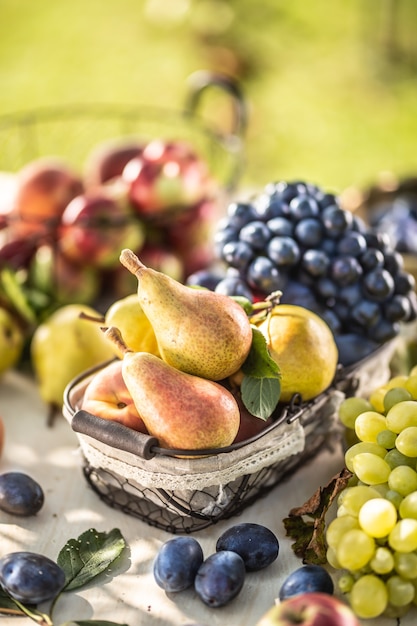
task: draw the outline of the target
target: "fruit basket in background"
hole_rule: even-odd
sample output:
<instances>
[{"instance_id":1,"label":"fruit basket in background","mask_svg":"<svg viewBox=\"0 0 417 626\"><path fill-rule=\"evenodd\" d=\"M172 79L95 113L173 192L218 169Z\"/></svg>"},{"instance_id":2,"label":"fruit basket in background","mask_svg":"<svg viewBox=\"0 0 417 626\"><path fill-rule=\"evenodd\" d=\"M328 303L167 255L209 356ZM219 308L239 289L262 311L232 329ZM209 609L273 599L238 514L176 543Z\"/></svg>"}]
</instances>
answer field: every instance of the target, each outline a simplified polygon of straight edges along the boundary
<instances>
[{"instance_id":1,"label":"fruit basket in background","mask_svg":"<svg viewBox=\"0 0 417 626\"><path fill-rule=\"evenodd\" d=\"M200 70L189 77L184 105L181 110L106 103L71 105L18 112L0 117L0 272L5 266L16 273L23 297L37 320L42 319L57 307L69 303L93 304L103 310L108 299L129 294L132 289L119 278L120 265L114 252L128 246L147 254L147 263L157 269L164 264L164 270L182 280L196 268L204 266L211 255L210 232L230 193L237 185L243 169L244 136L247 123L247 106L240 86L232 77ZM131 181L123 177L124 167L137 156ZM135 202L132 198L133 185L142 197ZM68 245L63 241L71 230L73 241ZM19 302L11 301L11 310L19 309ZM85 244L79 243L82 231ZM171 167L169 175L162 172ZM77 209L71 201L79 202Z\"/></svg>"},{"instance_id":2,"label":"fruit basket in background","mask_svg":"<svg viewBox=\"0 0 417 626\"><path fill-rule=\"evenodd\" d=\"M337 415L338 407L344 398L355 393L369 393L376 385L385 383L389 376L389 363L395 346L391 342L382 346L371 355L353 366L339 369L332 387L309 402L301 403L296 394L290 404L279 404L273 416L273 422L257 435L225 448L207 451L207 456L196 457L196 451L170 450L161 448L155 438L132 430L126 426L100 418L80 410L83 394L89 382L100 367L83 373L68 385L64 397L64 416L77 434L83 459L83 473L88 484L105 503L154 526L172 533L192 533L239 514L246 508L268 492L299 466L306 462L325 446L331 447L340 443L343 432Z\"/></svg>"},{"instance_id":3,"label":"fruit basket in background","mask_svg":"<svg viewBox=\"0 0 417 626\"><path fill-rule=\"evenodd\" d=\"M199 70L189 77L183 109L175 110L161 107L104 103L90 104L86 103L40 108L0 116L0 171L14 172L33 159L45 156L60 156L76 167L81 167L94 145L107 140L133 137L145 142L156 138L188 141L207 161L215 178L225 190L234 188L241 174L243 163L243 142L247 121L246 103L239 84L228 76ZM230 119L230 129L216 128L204 116L204 99L209 91L223 92L229 100L230 110L227 115Z\"/></svg>"}]
</instances>

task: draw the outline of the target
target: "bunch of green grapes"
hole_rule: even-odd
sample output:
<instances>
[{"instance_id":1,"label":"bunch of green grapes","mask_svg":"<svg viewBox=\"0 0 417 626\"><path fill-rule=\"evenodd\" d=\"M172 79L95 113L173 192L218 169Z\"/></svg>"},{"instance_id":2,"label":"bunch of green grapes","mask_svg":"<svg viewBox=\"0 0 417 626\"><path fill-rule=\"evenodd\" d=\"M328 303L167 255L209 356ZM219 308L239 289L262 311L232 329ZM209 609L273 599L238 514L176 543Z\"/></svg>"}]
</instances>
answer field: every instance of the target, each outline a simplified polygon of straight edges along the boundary
<instances>
[{"instance_id":1,"label":"bunch of green grapes","mask_svg":"<svg viewBox=\"0 0 417 626\"><path fill-rule=\"evenodd\" d=\"M375 618L383 614L395 617L403 616L413 604L417 606L417 365L407 375L394 377L385 385L375 390L368 399L357 397L346 398L340 407L339 416L342 423L355 434L356 439L345 452L345 465L354 474L348 485L339 495L337 501L337 516L327 525L326 538L328 547L327 558L330 565L341 571L338 582L340 590L348 596L352 609L361 618Z\"/></svg>"}]
</instances>

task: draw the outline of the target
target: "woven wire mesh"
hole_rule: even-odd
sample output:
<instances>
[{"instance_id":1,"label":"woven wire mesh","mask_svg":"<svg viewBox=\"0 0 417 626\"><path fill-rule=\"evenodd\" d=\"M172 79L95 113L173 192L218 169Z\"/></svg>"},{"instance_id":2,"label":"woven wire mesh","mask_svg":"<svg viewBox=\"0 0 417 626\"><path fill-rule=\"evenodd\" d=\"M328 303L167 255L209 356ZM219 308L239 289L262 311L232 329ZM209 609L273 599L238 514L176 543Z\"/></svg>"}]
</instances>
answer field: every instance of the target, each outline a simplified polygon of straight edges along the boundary
<instances>
[{"instance_id":1,"label":"woven wire mesh","mask_svg":"<svg viewBox=\"0 0 417 626\"><path fill-rule=\"evenodd\" d=\"M296 468L314 456L328 441L330 429L331 414L324 420L328 427L323 429L323 414L319 412L309 416L305 424L308 435L304 451L272 464L253 473L241 475L236 479L215 489L195 490L186 493L146 487L140 485L108 469L93 467L85 458L83 470L84 476L90 486L107 505L139 519L150 525L175 534L191 533L208 527L222 520L236 516L259 499L267 494ZM201 508L202 499L205 506Z\"/></svg>"}]
</instances>

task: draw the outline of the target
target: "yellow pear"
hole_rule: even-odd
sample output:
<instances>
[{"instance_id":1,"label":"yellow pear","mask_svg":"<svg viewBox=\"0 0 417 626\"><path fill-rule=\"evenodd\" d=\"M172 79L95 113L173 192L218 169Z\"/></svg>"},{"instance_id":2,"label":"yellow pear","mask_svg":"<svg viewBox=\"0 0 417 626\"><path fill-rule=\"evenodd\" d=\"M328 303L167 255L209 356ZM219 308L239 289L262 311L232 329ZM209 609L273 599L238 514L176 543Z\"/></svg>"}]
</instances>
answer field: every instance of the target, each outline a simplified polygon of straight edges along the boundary
<instances>
[{"instance_id":1,"label":"yellow pear","mask_svg":"<svg viewBox=\"0 0 417 626\"><path fill-rule=\"evenodd\" d=\"M237 402L231 393L218 383L180 371L166 363L160 358L149 353L131 351L124 346L118 329L111 327L104 332L110 339L118 341L124 353L122 368L123 379L137 409L149 433L159 440L160 445L167 448L201 450L224 447L233 443L240 427L240 412Z\"/></svg>"},{"instance_id":2,"label":"yellow pear","mask_svg":"<svg viewBox=\"0 0 417 626\"><path fill-rule=\"evenodd\" d=\"M0 375L17 365L22 354L25 341L25 336L23 331L16 319L9 311L2 307L0 307Z\"/></svg>"},{"instance_id":3,"label":"yellow pear","mask_svg":"<svg viewBox=\"0 0 417 626\"><path fill-rule=\"evenodd\" d=\"M230 297L205 290L201 290L186 286L166 275L142 264L132 250L124 249L120 257L121 263L138 278L138 296L140 304L155 332L161 357L168 364L184 372L216 381L226 378L239 369L246 359L252 343L252 329L247 315L241 306Z\"/></svg>"},{"instance_id":4,"label":"yellow pear","mask_svg":"<svg viewBox=\"0 0 417 626\"><path fill-rule=\"evenodd\" d=\"M338 361L338 352L333 333L325 321L313 312L301 306L288 304L280 304L275 306L267 317L258 327L265 337L271 356L279 366L281 374L281 390L280 401L289 402L295 393L301 394L303 402L312 399L327 389L333 381L336 372Z\"/></svg>"},{"instance_id":5,"label":"yellow pear","mask_svg":"<svg viewBox=\"0 0 417 626\"><path fill-rule=\"evenodd\" d=\"M138 351L148 352L159 356L159 351L157 342L154 331L139 302L137 294L132 294L118 300L113 303L108 309L105 315L105 326L116 326L121 332L124 340L128 347L134 351ZM113 344L117 356L121 357L122 355L119 348Z\"/></svg>"},{"instance_id":6,"label":"yellow pear","mask_svg":"<svg viewBox=\"0 0 417 626\"><path fill-rule=\"evenodd\" d=\"M89 320L80 317L81 311L92 318L100 316L94 309L86 305L72 304L59 308L37 327L33 335L30 348L32 364L39 386L39 391L42 399L52 408L61 409L63 402L63 395L66 385L75 377L87 369L114 358L114 350L102 332L99 325L93 324Z\"/></svg>"}]
</instances>

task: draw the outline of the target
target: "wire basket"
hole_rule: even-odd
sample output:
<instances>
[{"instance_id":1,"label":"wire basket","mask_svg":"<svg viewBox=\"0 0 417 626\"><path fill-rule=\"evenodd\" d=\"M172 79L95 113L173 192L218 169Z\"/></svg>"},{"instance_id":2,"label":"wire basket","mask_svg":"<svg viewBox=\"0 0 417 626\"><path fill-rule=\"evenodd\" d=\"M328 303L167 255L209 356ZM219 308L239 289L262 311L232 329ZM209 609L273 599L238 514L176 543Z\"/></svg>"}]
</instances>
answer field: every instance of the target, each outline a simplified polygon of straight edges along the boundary
<instances>
[{"instance_id":1,"label":"wire basket","mask_svg":"<svg viewBox=\"0 0 417 626\"><path fill-rule=\"evenodd\" d=\"M81 167L94 146L107 140L133 138L145 142L153 139L178 140L187 141L207 162L214 177L225 190L234 188L241 174L243 165L243 140L247 123L247 107L242 91L238 83L229 76L202 70L194 73L188 78L186 98L182 110L172 110L161 107L98 103L87 103L48 107L14 113L0 116L0 171L14 172L33 159L44 156L63 157L72 166ZM221 92L228 98L231 109L230 117L231 125L230 131L214 127L201 115L205 94L211 90Z\"/></svg>"},{"instance_id":2,"label":"wire basket","mask_svg":"<svg viewBox=\"0 0 417 626\"><path fill-rule=\"evenodd\" d=\"M343 430L338 418L338 407L344 398L357 392L366 393L389 379L389 364L394 348L390 342L354 367L339 370L333 385L310 402L303 403L297 394L288 405L279 405L274 415L274 421L256 436L225 448L214 450L172 450L161 448L155 438L132 430L118 423L108 421L80 410L83 394L89 382L100 367L85 372L68 385L64 395L64 415L77 435L82 453L84 477L90 486L106 504L171 533L192 533L238 514L268 492L298 467L310 459L325 446L331 446L342 437Z\"/></svg>"}]
</instances>

